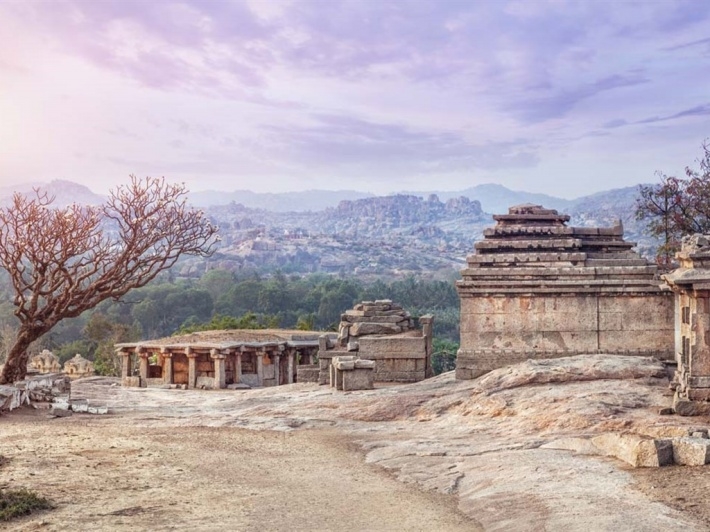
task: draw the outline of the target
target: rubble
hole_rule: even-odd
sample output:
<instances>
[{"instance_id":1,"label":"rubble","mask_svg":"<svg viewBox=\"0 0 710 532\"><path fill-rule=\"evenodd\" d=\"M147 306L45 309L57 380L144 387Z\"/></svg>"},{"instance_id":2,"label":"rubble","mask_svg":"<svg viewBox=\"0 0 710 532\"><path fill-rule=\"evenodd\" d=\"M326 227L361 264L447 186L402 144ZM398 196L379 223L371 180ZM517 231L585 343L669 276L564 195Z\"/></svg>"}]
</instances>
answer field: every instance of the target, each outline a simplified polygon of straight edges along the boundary
<instances>
[{"instance_id":1,"label":"rubble","mask_svg":"<svg viewBox=\"0 0 710 532\"><path fill-rule=\"evenodd\" d=\"M320 371L318 380L319 384L329 384L331 380L331 362L333 358L348 355L361 359L375 361L374 382L417 382L433 375L431 364L433 327L433 316L429 315L421 316L418 320L421 329L416 327L415 319L399 305L388 299L372 301L365 301L342 313L337 340L334 341L324 335L320 339L318 357Z\"/></svg>"}]
</instances>

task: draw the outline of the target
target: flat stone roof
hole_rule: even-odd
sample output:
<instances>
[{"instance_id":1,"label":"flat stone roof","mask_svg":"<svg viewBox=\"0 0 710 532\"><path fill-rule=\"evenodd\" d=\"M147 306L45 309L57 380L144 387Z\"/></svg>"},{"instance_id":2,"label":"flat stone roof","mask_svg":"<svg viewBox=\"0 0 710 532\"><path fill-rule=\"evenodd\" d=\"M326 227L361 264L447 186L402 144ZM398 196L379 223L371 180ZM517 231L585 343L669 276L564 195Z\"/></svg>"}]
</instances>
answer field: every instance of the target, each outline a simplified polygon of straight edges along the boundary
<instances>
[{"instance_id":1,"label":"flat stone roof","mask_svg":"<svg viewBox=\"0 0 710 532\"><path fill-rule=\"evenodd\" d=\"M248 347L260 347L275 346L282 344L291 347L311 347L318 346L320 336L327 334L336 335L336 333L330 333L322 331L308 331L281 329L237 329L233 330L204 331L183 335L173 336L157 339L114 344L116 349L126 348L132 349L140 346L146 348L160 348L179 349L190 347L197 349L229 349L243 346Z\"/></svg>"}]
</instances>

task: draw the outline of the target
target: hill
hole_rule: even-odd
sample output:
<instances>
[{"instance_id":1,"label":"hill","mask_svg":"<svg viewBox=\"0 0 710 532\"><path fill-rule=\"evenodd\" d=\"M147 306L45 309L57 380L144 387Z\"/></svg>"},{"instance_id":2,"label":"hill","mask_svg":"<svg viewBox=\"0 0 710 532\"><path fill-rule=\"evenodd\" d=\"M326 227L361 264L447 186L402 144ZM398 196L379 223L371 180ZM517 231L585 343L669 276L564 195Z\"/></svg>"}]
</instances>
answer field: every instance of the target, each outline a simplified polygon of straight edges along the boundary
<instances>
[{"instance_id":1,"label":"hill","mask_svg":"<svg viewBox=\"0 0 710 532\"><path fill-rule=\"evenodd\" d=\"M209 266L241 271L270 272L279 269L288 273L324 272L365 276L422 275L448 278L465 265L465 257L473 251L473 244L493 221L489 213L506 213L509 206L533 202L571 215L571 226L612 226L619 218L623 222L628 240L639 242L638 250L650 258L654 255L656 242L645 235L643 225L633 217L637 186L605 191L572 200L541 194L510 190L500 185L487 184L473 187L457 192L438 192L424 196L409 194L378 196L352 191L306 191L294 193L260 194L247 191L191 193L190 200L196 205L218 202L205 207L205 211L220 228L223 242ZM96 204L104 199L86 187L66 181L53 181L48 184L35 184L56 197L58 206L75 201ZM208 267L202 259L192 259L184 264L179 275L198 276ZM10 186L0 189L0 201L7 201L12 191ZM32 185L25 185L18 190L31 193ZM224 201L237 197L239 201Z\"/></svg>"}]
</instances>

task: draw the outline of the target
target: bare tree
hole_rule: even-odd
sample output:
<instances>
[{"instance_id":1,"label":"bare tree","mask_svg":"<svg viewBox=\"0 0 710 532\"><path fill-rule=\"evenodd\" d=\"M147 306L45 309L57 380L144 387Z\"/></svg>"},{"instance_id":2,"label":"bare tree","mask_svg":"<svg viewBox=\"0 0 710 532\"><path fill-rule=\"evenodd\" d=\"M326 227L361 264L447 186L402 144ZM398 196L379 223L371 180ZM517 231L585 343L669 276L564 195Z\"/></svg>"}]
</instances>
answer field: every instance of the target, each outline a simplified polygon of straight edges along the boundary
<instances>
[{"instance_id":1,"label":"bare tree","mask_svg":"<svg viewBox=\"0 0 710 532\"><path fill-rule=\"evenodd\" d=\"M660 182L654 185L641 185L636 203L636 215L637 219L646 221L647 229L652 236L663 239L657 253L657 262L662 269L667 270L673 267L675 254L679 249L682 236L689 234L710 232L710 141L706 140L702 145L703 157L698 160L700 171L686 166L685 172L686 178L680 178L659 173Z\"/></svg>"},{"instance_id":2,"label":"bare tree","mask_svg":"<svg viewBox=\"0 0 710 532\"><path fill-rule=\"evenodd\" d=\"M215 246L217 229L201 213L187 206L185 185L168 184L164 179L150 178L141 179L131 175L130 183L112 191L106 203L100 206L81 206L75 204L60 208L52 208L53 198L36 189L34 197L15 194L10 205L0 209L0 265L9 272L14 292L15 315L20 323L0 378L0 384L13 382L25 378L29 345L51 329L64 318L75 317L106 299L118 299L132 289L143 286L155 278L158 273L173 266L181 255L209 255Z\"/></svg>"}]
</instances>

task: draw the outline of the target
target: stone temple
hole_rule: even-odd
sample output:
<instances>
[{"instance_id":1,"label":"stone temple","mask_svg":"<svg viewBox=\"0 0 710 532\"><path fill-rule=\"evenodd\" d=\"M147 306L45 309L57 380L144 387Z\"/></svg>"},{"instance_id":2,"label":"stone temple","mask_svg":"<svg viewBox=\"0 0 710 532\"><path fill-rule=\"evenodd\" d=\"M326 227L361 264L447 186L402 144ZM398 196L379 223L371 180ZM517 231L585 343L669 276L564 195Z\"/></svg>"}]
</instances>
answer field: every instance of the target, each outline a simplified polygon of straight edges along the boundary
<instances>
[{"instance_id":1,"label":"stone temple","mask_svg":"<svg viewBox=\"0 0 710 532\"><path fill-rule=\"evenodd\" d=\"M679 262L679 268L663 276L663 279L676 296L676 331L675 346L677 367L671 387L675 392L674 401L674 410L680 415L710 415L710 354L710 235L696 235L683 238L681 251L675 255Z\"/></svg>"},{"instance_id":2,"label":"stone temple","mask_svg":"<svg viewBox=\"0 0 710 532\"><path fill-rule=\"evenodd\" d=\"M674 303L671 294L661 289L656 267L631 250L635 243L624 241L622 224L609 228L568 227L569 216L538 205L525 204L509 208L509 214L492 216L497 225L484 231L484 239L475 244L475 254L469 256L457 288L461 301L461 347L457 357L456 378L472 379L496 368L530 359L539 359L598 353L651 356L672 360L674 356Z\"/></svg>"}]
</instances>

